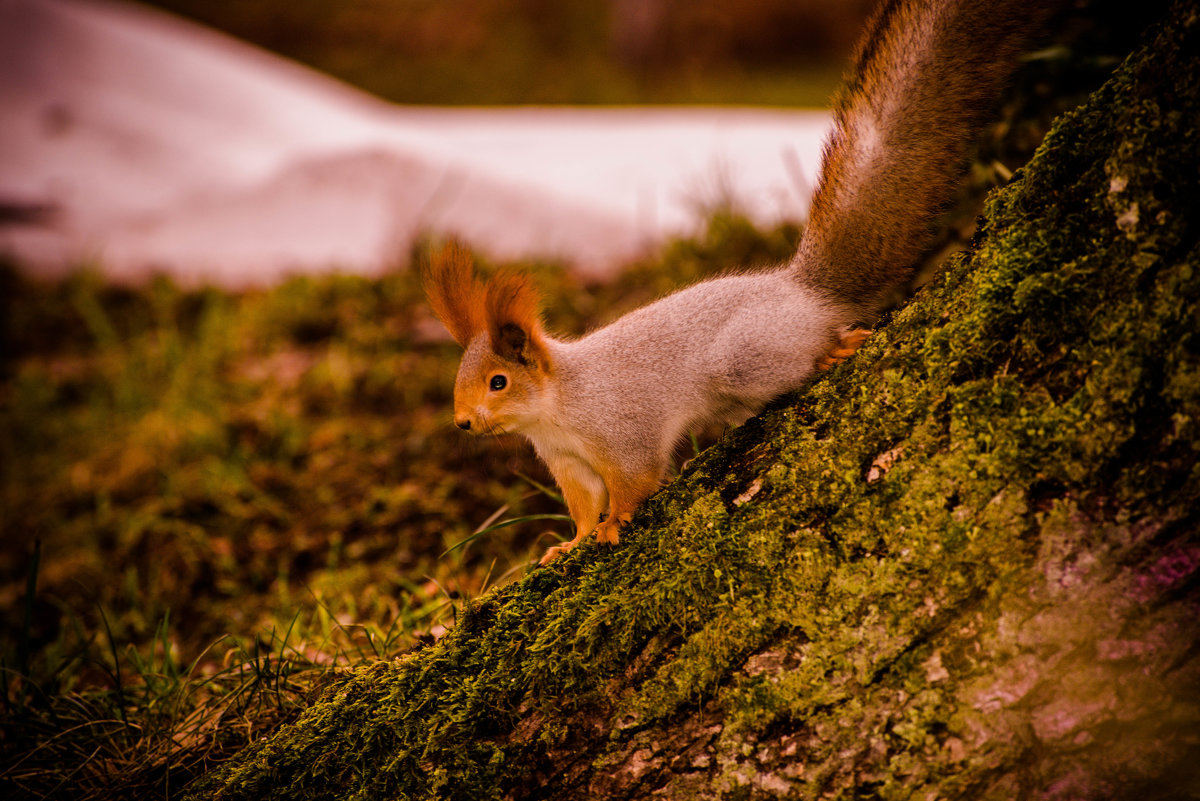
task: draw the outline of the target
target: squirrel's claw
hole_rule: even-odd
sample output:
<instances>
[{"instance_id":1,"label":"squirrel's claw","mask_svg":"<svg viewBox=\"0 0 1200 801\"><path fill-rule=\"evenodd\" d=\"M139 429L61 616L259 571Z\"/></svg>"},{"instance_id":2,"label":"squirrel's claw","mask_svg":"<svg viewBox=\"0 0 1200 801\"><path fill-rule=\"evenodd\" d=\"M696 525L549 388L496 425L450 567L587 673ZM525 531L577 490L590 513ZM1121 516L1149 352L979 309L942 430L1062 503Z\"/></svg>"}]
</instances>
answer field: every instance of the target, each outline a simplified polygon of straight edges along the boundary
<instances>
[{"instance_id":1,"label":"squirrel's claw","mask_svg":"<svg viewBox=\"0 0 1200 801\"><path fill-rule=\"evenodd\" d=\"M631 513L610 518L600 523L592 530L599 544L614 546L619 543L619 529L622 524L629 522L632 517ZM539 565L544 566L571 550L584 539L582 534L572 540L550 547L539 561Z\"/></svg>"},{"instance_id":2,"label":"squirrel's claw","mask_svg":"<svg viewBox=\"0 0 1200 801\"><path fill-rule=\"evenodd\" d=\"M868 329L853 329L840 334L838 345L825 356L817 360L815 366L817 370L825 370L851 356L872 332Z\"/></svg>"},{"instance_id":3,"label":"squirrel's claw","mask_svg":"<svg viewBox=\"0 0 1200 801\"><path fill-rule=\"evenodd\" d=\"M595 529L596 538L598 543L613 546L619 544L619 527L621 521L610 518L599 524Z\"/></svg>"},{"instance_id":4,"label":"squirrel's claw","mask_svg":"<svg viewBox=\"0 0 1200 801\"><path fill-rule=\"evenodd\" d=\"M559 556L568 552L573 548L575 542L574 540L550 547L539 561L539 566L545 566L551 562Z\"/></svg>"},{"instance_id":5,"label":"squirrel's claw","mask_svg":"<svg viewBox=\"0 0 1200 801\"><path fill-rule=\"evenodd\" d=\"M613 546L619 544L619 528L622 522L627 522L628 518L624 519L606 520L595 527L593 531L598 543ZM539 561L539 566L545 566L560 556L570 551L582 539L577 537L576 539L550 547Z\"/></svg>"}]
</instances>

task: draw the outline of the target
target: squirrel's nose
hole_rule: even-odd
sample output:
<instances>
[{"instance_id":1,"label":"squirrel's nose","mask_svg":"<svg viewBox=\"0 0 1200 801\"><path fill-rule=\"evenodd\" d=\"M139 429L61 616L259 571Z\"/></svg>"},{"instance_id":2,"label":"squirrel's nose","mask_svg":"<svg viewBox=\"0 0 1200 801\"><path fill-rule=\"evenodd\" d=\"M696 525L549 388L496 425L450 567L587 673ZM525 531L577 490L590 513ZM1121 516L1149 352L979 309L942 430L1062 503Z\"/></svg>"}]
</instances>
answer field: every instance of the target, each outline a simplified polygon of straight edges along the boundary
<instances>
[{"instance_id":1,"label":"squirrel's nose","mask_svg":"<svg viewBox=\"0 0 1200 801\"><path fill-rule=\"evenodd\" d=\"M461 429L465 431L471 429L471 423L469 419L464 418L455 420L455 425Z\"/></svg>"}]
</instances>

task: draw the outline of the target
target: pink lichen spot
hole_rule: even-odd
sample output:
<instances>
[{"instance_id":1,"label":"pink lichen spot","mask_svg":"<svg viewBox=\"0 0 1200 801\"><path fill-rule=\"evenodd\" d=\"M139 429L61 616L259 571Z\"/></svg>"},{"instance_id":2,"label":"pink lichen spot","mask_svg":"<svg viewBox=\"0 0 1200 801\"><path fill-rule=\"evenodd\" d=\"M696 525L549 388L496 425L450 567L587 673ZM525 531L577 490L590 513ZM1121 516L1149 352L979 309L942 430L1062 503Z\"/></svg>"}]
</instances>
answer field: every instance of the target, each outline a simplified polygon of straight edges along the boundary
<instances>
[{"instance_id":1,"label":"pink lichen spot","mask_svg":"<svg viewBox=\"0 0 1200 801\"><path fill-rule=\"evenodd\" d=\"M1110 639L1099 641L1096 645L1097 657L1103 661L1115 661L1133 657L1138 657L1154 652L1155 648L1151 643L1133 640Z\"/></svg>"},{"instance_id":2,"label":"pink lichen spot","mask_svg":"<svg viewBox=\"0 0 1200 801\"><path fill-rule=\"evenodd\" d=\"M877 456L873 461L867 475L867 482L871 483L879 480L889 471L891 467L902 454L904 450L900 447L896 447Z\"/></svg>"},{"instance_id":3,"label":"pink lichen spot","mask_svg":"<svg viewBox=\"0 0 1200 801\"><path fill-rule=\"evenodd\" d=\"M755 479L746 490L733 500L734 506L740 506L751 500L762 488L762 479Z\"/></svg>"},{"instance_id":4,"label":"pink lichen spot","mask_svg":"<svg viewBox=\"0 0 1200 801\"><path fill-rule=\"evenodd\" d=\"M946 740L943 747L953 762L961 762L966 758L967 754L966 746L962 740L956 737L951 737Z\"/></svg>"},{"instance_id":5,"label":"pink lichen spot","mask_svg":"<svg viewBox=\"0 0 1200 801\"><path fill-rule=\"evenodd\" d=\"M1146 569L1138 573L1134 578L1133 596L1140 604L1153 601L1188 577L1192 576L1200 565L1200 546L1179 546L1171 548Z\"/></svg>"},{"instance_id":6,"label":"pink lichen spot","mask_svg":"<svg viewBox=\"0 0 1200 801\"><path fill-rule=\"evenodd\" d=\"M1056 740L1089 726L1095 725L1101 717L1105 716L1112 704L1112 699L1094 699L1088 700L1067 698L1034 712L1031 722L1035 735L1042 741Z\"/></svg>"},{"instance_id":7,"label":"pink lichen spot","mask_svg":"<svg viewBox=\"0 0 1200 801\"><path fill-rule=\"evenodd\" d=\"M1027 695L1037 683L1043 668L1038 659L1029 653L1014 658L1011 662L996 669L983 686L979 686L971 695L970 702L977 709L985 714L991 714L1015 704Z\"/></svg>"},{"instance_id":8,"label":"pink lichen spot","mask_svg":"<svg viewBox=\"0 0 1200 801\"><path fill-rule=\"evenodd\" d=\"M931 683L939 682L949 678L949 673L942 663L942 656L940 651L935 651L924 664L926 679Z\"/></svg>"},{"instance_id":9,"label":"pink lichen spot","mask_svg":"<svg viewBox=\"0 0 1200 801\"><path fill-rule=\"evenodd\" d=\"M1139 220L1139 206L1135 201L1122 213L1117 218L1116 223L1118 228L1124 232L1127 236L1132 237L1136 231Z\"/></svg>"},{"instance_id":10,"label":"pink lichen spot","mask_svg":"<svg viewBox=\"0 0 1200 801\"><path fill-rule=\"evenodd\" d=\"M1084 768L1074 768L1039 793L1035 797L1046 801L1071 800L1093 797L1097 794L1094 781Z\"/></svg>"}]
</instances>

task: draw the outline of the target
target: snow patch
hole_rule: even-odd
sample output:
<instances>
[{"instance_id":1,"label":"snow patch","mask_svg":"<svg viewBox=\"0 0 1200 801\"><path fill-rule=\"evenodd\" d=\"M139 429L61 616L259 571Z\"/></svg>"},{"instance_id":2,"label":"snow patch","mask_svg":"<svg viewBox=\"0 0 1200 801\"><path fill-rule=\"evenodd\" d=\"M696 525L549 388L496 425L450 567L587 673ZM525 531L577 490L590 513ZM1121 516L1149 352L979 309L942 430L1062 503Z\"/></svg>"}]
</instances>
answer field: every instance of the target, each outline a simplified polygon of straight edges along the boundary
<instances>
[{"instance_id":1,"label":"snow patch","mask_svg":"<svg viewBox=\"0 0 1200 801\"><path fill-rule=\"evenodd\" d=\"M612 269L665 237L695 228L705 206L733 196L761 223L804 217L829 119L827 113L749 109L578 109L556 108L446 109L394 106L293 63L159 11L121 3L71 0L0 0L0 247L38 271L53 274L91 258L113 277L135 280L154 270L171 272L186 281L243 285L273 282L286 274L331 269L373 273L399 260L419 234L457 235L499 258L560 257L593 274Z\"/></svg>"}]
</instances>

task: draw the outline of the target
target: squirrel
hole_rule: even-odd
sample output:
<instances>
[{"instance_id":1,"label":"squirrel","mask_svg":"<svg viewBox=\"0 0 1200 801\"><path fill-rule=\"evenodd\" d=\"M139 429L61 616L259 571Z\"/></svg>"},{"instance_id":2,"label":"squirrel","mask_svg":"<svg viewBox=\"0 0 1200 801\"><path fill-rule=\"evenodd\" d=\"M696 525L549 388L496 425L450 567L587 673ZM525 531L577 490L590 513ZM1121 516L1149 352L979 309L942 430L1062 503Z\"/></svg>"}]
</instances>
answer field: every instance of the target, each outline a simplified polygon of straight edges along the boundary
<instances>
[{"instance_id":1,"label":"squirrel","mask_svg":"<svg viewBox=\"0 0 1200 801\"><path fill-rule=\"evenodd\" d=\"M889 0L873 14L857 48L845 85L834 103L834 127L824 146L821 170L808 221L793 259L777 269L729 274L698 283L657 300L573 341L552 336L540 321L540 297L529 276L509 271L481 280L464 250L448 245L425 267L424 282L431 309L465 350L454 386L454 423L472 434L518 433L529 439L560 487L576 529L574 539L550 548L540 562L545 565L594 533L598 543L617 545L620 527L664 481L675 447L689 431L704 423L742 423L780 395L803 386L817 372L850 356L870 332L862 327L905 282L932 235L932 220L948 203L980 123L1012 71L1019 49L1051 5L1030 0Z\"/></svg>"}]
</instances>

